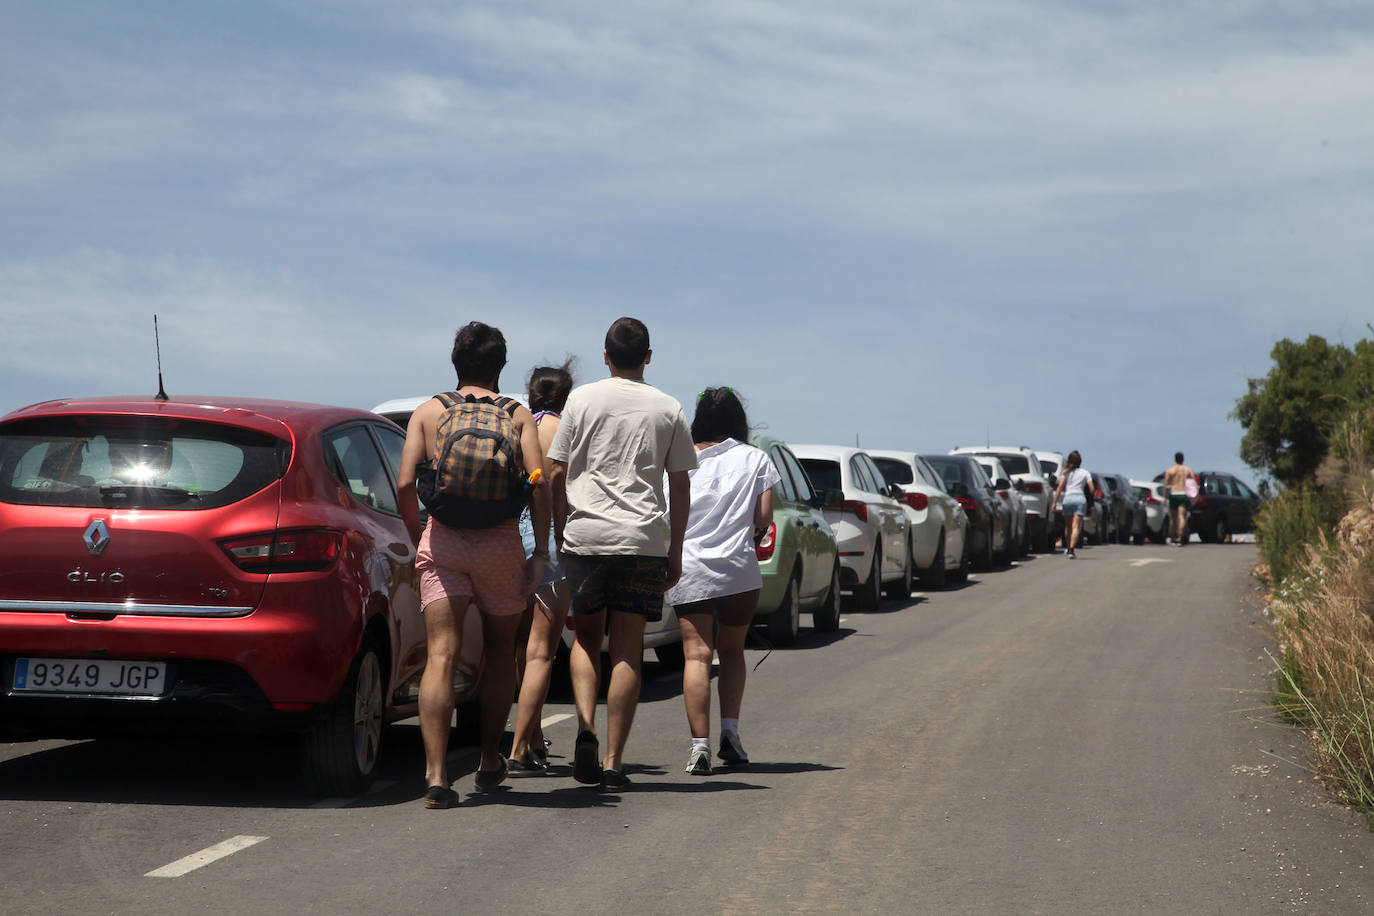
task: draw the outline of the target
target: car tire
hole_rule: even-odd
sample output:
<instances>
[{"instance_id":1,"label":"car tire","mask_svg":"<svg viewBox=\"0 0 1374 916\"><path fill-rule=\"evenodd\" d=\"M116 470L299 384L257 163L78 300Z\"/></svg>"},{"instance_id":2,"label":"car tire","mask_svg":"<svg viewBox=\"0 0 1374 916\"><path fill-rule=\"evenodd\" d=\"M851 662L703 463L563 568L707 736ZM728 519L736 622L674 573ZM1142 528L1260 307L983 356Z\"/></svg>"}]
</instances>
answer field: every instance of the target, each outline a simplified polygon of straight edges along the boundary
<instances>
[{"instance_id":1,"label":"car tire","mask_svg":"<svg viewBox=\"0 0 1374 916\"><path fill-rule=\"evenodd\" d=\"M887 584L885 591L887 597L894 600L905 601L910 599L914 586L913 564L910 539L908 539L905 555L905 560L902 578L894 582Z\"/></svg>"},{"instance_id":2,"label":"car tire","mask_svg":"<svg viewBox=\"0 0 1374 916\"><path fill-rule=\"evenodd\" d=\"M1021 540L1018 547L1018 556L1023 558L1029 556L1032 551L1032 541L1029 523L1023 525Z\"/></svg>"},{"instance_id":3,"label":"car tire","mask_svg":"<svg viewBox=\"0 0 1374 916\"><path fill-rule=\"evenodd\" d=\"M685 665L685 657L683 644L680 640L669 644L655 647L653 651L658 662L663 666L672 670L682 670Z\"/></svg>"},{"instance_id":4,"label":"car tire","mask_svg":"<svg viewBox=\"0 0 1374 916\"><path fill-rule=\"evenodd\" d=\"M965 540L958 567L947 574L947 579L955 583L963 583L967 582L968 577L971 564L971 560L968 554L967 535L967 530L965 533Z\"/></svg>"},{"instance_id":5,"label":"car tire","mask_svg":"<svg viewBox=\"0 0 1374 916\"><path fill-rule=\"evenodd\" d=\"M380 757L384 728L383 718L385 706L384 670L379 651L371 639L365 638L336 698L323 713L300 737L300 766L308 792L325 796L350 797L362 794L374 778Z\"/></svg>"},{"instance_id":6,"label":"car tire","mask_svg":"<svg viewBox=\"0 0 1374 916\"><path fill-rule=\"evenodd\" d=\"M974 566L980 571L987 571L993 568L995 560L995 556L993 548L993 541L995 530L995 524L990 522L986 535L984 547L975 561Z\"/></svg>"},{"instance_id":7,"label":"car tire","mask_svg":"<svg viewBox=\"0 0 1374 916\"><path fill-rule=\"evenodd\" d=\"M879 559L881 552L881 542L875 541L871 570L867 579L858 586L855 596L857 608L866 611L876 610L880 605L882 597L880 564Z\"/></svg>"},{"instance_id":8,"label":"car tire","mask_svg":"<svg viewBox=\"0 0 1374 916\"><path fill-rule=\"evenodd\" d=\"M1049 523L1047 522L1033 538L1033 550L1037 553L1046 553L1050 551L1051 545L1049 534Z\"/></svg>"},{"instance_id":9,"label":"car tire","mask_svg":"<svg viewBox=\"0 0 1374 916\"><path fill-rule=\"evenodd\" d=\"M1210 533L1209 542L1214 543L1225 543L1228 533L1227 523L1224 517L1218 516L1213 525Z\"/></svg>"},{"instance_id":10,"label":"car tire","mask_svg":"<svg viewBox=\"0 0 1374 916\"><path fill-rule=\"evenodd\" d=\"M922 573L921 578L923 584L930 589L936 590L945 588L947 584L947 566L945 558L946 539L942 531L938 541L934 559L930 567Z\"/></svg>"},{"instance_id":11,"label":"car tire","mask_svg":"<svg viewBox=\"0 0 1374 916\"><path fill-rule=\"evenodd\" d=\"M838 560L833 568L830 586L822 605L813 610L813 628L820 632L833 632L838 629L841 613L841 589L840 568Z\"/></svg>"},{"instance_id":12,"label":"car tire","mask_svg":"<svg viewBox=\"0 0 1374 916\"><path fill-rule=\"evenodd\" d=\"M766 627L767 638L775 646L793 646L797 641L800 623L800 573L794 569L781 603L768 617Z\"/></svg>"}]
</instances>

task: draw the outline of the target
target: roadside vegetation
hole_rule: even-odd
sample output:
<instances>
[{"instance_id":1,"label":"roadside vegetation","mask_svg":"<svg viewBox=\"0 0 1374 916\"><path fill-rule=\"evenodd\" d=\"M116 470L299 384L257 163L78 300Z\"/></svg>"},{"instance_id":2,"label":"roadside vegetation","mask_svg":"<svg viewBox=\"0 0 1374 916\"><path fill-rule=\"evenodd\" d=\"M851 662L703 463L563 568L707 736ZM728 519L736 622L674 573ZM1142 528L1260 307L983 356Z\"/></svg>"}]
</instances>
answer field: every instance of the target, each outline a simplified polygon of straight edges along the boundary
<instances>
[{"instance_id":1,"label":"roadside vegetation","mask_svg":"<svg viewBox=\"0 0 1374 916\"><path fill-rule=\"evenodd\" d=\"M1234 415L1247 430L1241 453L1251 465L1272 475L1281 488L1264 506L1257 524L1262 576L1269 584L1269 608L1280 649L1272 702L1281 715L1305 729L1312 738L1317 769L1330 789L1374 823L1374 475L1374 341L1361 341L1352 351L1315 337L1302 344L1282 340L1273 351L1275 366L1266 379L1252 380Z\"/></svg>"}]
</instances>

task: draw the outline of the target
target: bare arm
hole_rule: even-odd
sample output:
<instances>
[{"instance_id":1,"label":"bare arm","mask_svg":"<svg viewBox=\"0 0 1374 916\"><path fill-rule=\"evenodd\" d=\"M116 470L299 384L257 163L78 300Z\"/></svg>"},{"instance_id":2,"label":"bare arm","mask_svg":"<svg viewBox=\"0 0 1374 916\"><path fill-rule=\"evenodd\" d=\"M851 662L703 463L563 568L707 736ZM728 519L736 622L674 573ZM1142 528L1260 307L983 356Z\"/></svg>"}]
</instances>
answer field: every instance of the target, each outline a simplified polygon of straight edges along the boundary
<instances>
[{"instance_id":1,"label":"bare arm","mask_svg":"<svg viewBox=\"0 0 1374 916\"><path fill-rule=\"evenodd\" d=\"M674 587L681 577L682 567L682 549L690 508L690 471L674 471L668 472L670 539L668 562L668 578L665 584L665 590Z\"/></svg>"},{"instance_id":2,"label":"bare arm","mask_svg":"<svg viewBox=\"0 0 1374 916\"><path fill-rule=\"evenodd\" d=\"M397 478L399 506L403 521L414 545L419 544L423 531L416 488L416 467L429 457L428 439L425 427L425 418L434 412L426 409L430 401L415 410L408 422L406 437Z\"/></svg>"},{"instance_id":3,"label":"bare arm","mask_svg":"<svg viewBox=\"0 0 1374 916\"><path fill-rule=\"evenodd\" d=\"M766 529L773 519L773 504L771 487L760 493L757 500L754 515L754 528L759 529Z\"/></svg>"},{"instance_id":4,"label":"bare arm","mask_svg":"<svg viewBox=\"0 0 1374 916\"><path fill-rule=\"evenodd\" d=\"M549 561L546 536L550 524L549 491L546 481L542 479L544 463L544 453L532 415L524 406L517 406L513 418L520 433L521 460L528 474L533 474L533 469L540 471L541 478L531 491L529 505L533 530L535 534L535 547L526 564L526 591L531 594L541 581L543 568Z\"/></svg>"},{"instance_id":5,"label":"bare arm","mask_svg":"<svg viewBox=\"0 0 1374 916\"><path fill-rule=\"evenodd\" d=\"M553 527L557 549L562 553L564 540L564 531L567 518L567 503L566 490L567 468L566 463L555 460L550 460L549 482L551 493L553 509Z\"/></svg>"}]
</instances>

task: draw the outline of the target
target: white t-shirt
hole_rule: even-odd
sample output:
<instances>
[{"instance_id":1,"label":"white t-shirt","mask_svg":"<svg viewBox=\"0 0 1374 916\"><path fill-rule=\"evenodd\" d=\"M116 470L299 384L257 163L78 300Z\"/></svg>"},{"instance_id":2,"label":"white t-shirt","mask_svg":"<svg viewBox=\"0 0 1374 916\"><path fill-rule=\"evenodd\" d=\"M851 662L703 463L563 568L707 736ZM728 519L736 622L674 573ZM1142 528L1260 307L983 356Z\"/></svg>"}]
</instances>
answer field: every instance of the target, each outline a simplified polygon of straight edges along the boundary
<instances>
[{"instance_id":1,"label":"white t-shirt","mask_svg":"<svg viewBox=\"0 0 1374 916\"><path fill-rule=\"evenodd\" d=\"M691 473L691 507L683 550L682 576L677 585L667 593L666 599L674 605L737 594L761 587L761 577L752 537L754 512L758 497L781 479L770 458L761 450L732 438L697 452L699 467Z\"/></svg>"},{"instance_id":2,"label":"white t-shirt","mask_svg":"<svg viewBox=\"0 0 1374 916\"><path fill-rule=\"evenodd\" d=\"M1080 466L1064 473L1064 480L1063 499L1073 498L1086 499L1083 489L1085 484L1091 487L1092 483L1090 474Z\"/></svg>"},{"instance_id":3,"label":"white t-shirt","mask_svg":"<svg viewBox=\"0 0 1374 916\"><path fill-rule=\"evenodd\" d=\"M566 482L568 517L564 532L564 551L582 555L630 555L667 557L670 537L664 473L691 470L697 466L696 453L682 408L676 400L644 382L613 377L573 389L563 410L560 425L548 450L548 458L567 465Z\"/></svg>"}]
</instances>

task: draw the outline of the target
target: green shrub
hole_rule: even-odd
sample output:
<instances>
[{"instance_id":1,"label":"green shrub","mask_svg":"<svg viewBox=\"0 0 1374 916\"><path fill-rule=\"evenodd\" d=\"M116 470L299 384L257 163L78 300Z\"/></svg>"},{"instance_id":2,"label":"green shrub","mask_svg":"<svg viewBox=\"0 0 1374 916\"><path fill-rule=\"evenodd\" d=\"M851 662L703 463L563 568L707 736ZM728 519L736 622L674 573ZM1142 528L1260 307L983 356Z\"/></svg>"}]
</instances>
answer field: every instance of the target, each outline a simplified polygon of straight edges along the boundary
<instances>
[{"instance_id":1,"label":"green shrub","mask_svg":"<svg viewBox=\"0 0 1374 916\"><path fill-rule=\"evenodd\" d=\"M1260 511L1256 527L1259 550L1268 571L1268 579L1272 588L1280 588L1301 564L1309 545L1317 544L1322 536L1332 532L1347 509L1348 498L1343 488L1311 486L1286 490L1266 502Z\"/></svg>"}]
</instances>

